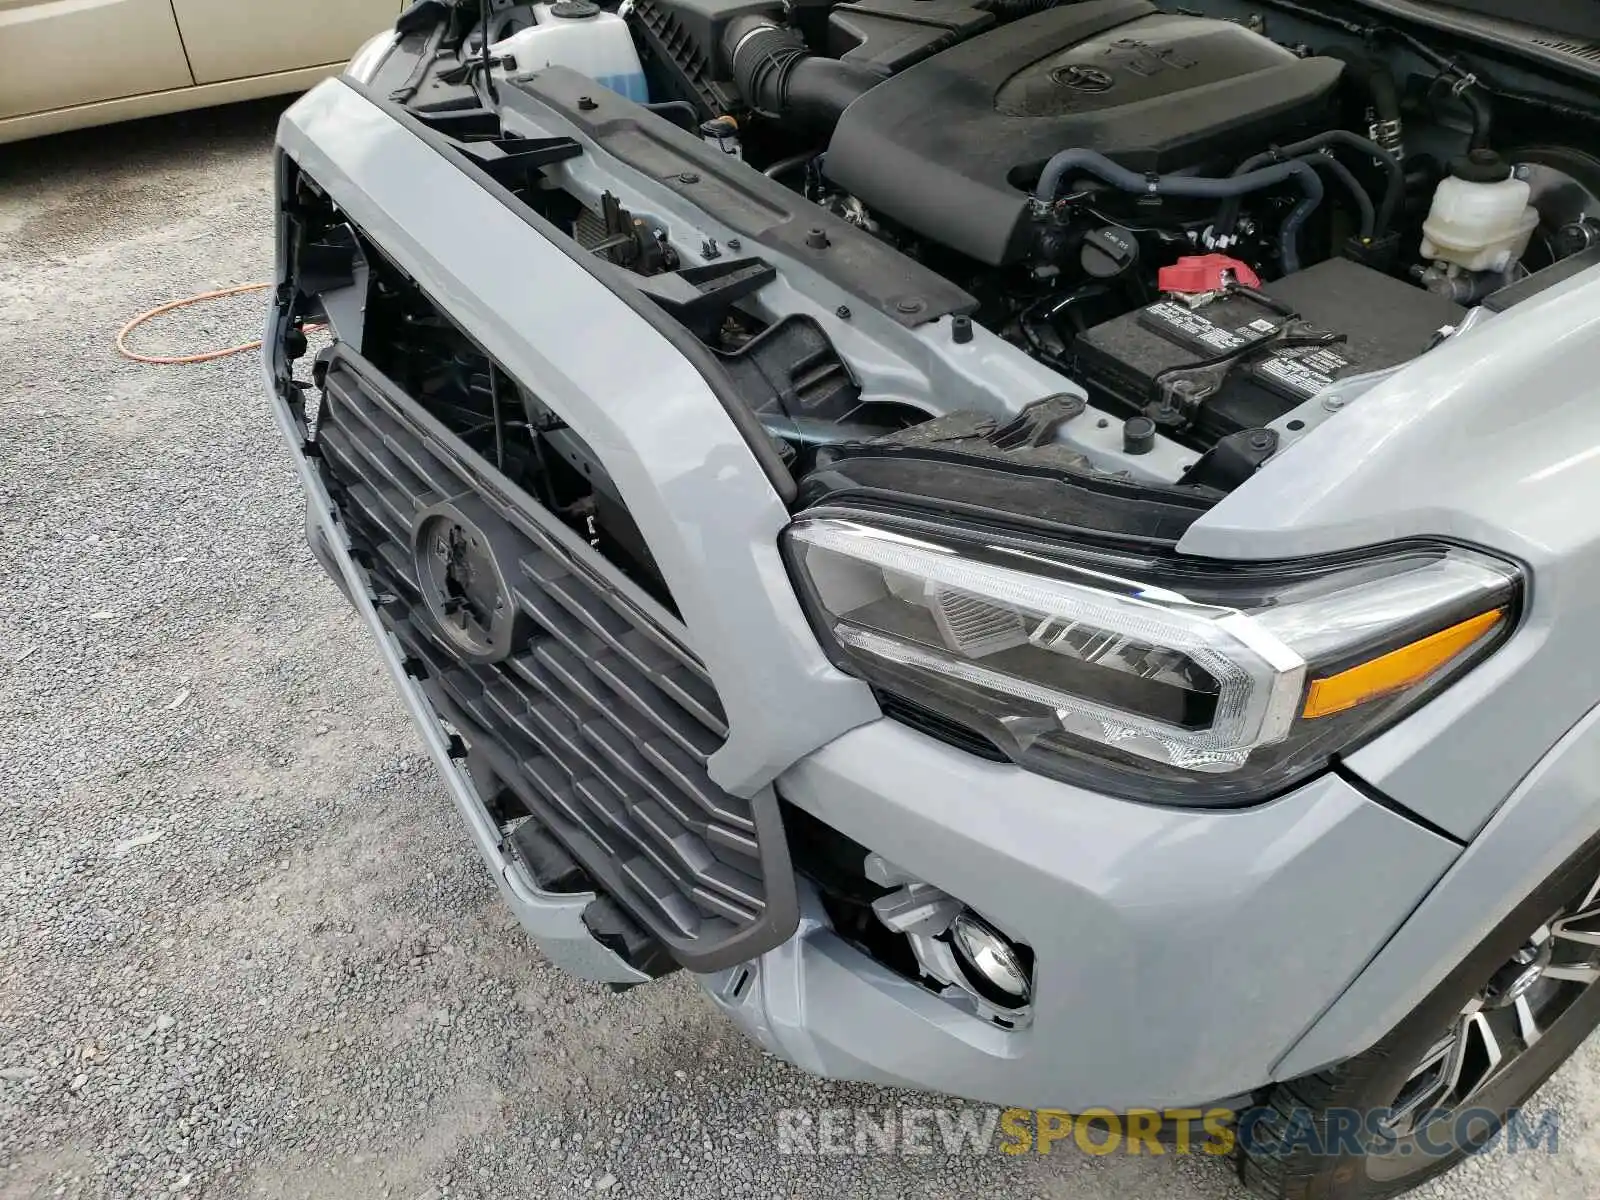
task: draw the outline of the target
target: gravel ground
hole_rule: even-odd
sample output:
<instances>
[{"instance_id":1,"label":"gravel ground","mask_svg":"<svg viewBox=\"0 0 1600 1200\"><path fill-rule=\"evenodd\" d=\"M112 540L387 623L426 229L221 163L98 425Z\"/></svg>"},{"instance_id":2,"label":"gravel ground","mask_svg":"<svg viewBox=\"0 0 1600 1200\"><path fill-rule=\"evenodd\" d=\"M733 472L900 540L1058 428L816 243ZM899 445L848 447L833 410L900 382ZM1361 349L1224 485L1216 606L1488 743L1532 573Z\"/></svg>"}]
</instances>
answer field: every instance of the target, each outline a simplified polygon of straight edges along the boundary
<instances>
[{"instance_id":1,"label":"gravel ground","mask_svg":"<svg viewBox=\"0 0 1600 1200\"><path fill-rule=\"evenodd\" d=\"M303 548L299 497L258 388L255 357L160 369L119 360L110 340L127 317L170 298L265 276L269 262L271 105L255 105L0 149L0 731L0 1197L193 1195L375 1198L927 1195L1198 1200L1240 1196L1223 1164L1199 1159L1056 1156L807 1157L778 1154L775 1113L784 1108L934 1106L934 1099L816 1081L763 1055L717 1018L682 976L619 996L566 978L542 961L501 908L358 625ZM1600 1193L1600 1059L1592 1043L1537 1099L1563 1119L1559 1155L1495 1155L1418 1194L1442 1197L1592 1197ZM255 295L174 314L137 343L158 353L229 344L254 335L260 304Z\"/></svg>"}]
</instances>

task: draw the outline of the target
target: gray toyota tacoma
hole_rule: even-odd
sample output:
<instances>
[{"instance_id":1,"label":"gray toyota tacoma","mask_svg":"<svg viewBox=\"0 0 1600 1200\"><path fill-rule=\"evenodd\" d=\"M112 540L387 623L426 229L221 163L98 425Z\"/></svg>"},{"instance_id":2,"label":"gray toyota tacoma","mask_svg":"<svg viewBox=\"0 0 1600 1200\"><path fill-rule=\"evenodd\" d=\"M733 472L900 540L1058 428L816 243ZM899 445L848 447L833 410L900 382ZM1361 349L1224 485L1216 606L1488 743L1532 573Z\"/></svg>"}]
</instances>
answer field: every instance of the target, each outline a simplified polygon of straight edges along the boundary
<instances>
[{"instance_id":1,"label":"gray toyota tacoma","mask_svg":"<svg viewBox=\"0 0 1600 1200\"><path fill-rule=\"evenodd\" d=\"M311 546L363 619L505 901L551 962L621 988L683 969L760 1045L811 1071L1024 1107L1235 1111L1242 1178L1265 1195L1351 1200L1402 1192L1484 1145L1600 1020L1600 159L1600 7L1531 0L642 0L422 1L284 115L278 132L277 279L265 340L265 381L306 495Z\"/></svg>"}]
</instances>

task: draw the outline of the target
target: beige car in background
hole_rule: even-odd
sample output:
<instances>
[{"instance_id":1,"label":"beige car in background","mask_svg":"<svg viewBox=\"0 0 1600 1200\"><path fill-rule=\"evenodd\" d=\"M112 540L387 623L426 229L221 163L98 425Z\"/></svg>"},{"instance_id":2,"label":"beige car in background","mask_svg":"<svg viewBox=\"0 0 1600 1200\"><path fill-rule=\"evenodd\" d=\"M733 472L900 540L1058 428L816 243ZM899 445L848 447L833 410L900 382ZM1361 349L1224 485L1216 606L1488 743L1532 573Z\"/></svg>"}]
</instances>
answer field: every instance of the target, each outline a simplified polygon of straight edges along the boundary
<instances>
[{"instance_id":1,"label":"beige car in background","mask_svg":"<svg viewBox=\"0 0 1600 1200\"><path fill-rule=\"evenodd\" d=\"M395 20L404 0L0 0L0 143L94 125L301 90L338 71L361 44Z\"/></svg>"}]
</instances>

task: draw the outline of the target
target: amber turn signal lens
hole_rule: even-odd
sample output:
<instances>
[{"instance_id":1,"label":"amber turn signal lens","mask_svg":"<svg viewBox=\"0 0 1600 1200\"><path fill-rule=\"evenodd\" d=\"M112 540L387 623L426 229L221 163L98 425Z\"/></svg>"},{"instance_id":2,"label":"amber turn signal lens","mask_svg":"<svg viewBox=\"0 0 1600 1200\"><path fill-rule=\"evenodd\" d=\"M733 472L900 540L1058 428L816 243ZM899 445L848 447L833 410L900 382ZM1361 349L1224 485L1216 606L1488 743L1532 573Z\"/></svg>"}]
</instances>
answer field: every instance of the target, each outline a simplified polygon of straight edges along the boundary
<instances>
[{"instance_id":1,"label":"amber turn signal lens","mask_svg":"<svg viewBox=\"0 0 1600 1200\"><path fill-rule=\"evenodd\" d=\"M1504 619L1507 610L1500 608L1473 617L1373 659L1328 677L1312 680L1301 716L1315 718L1344 711L1370 700L1399 691L1421 681L1484 637Z\"/></svg>"}]
</instances>

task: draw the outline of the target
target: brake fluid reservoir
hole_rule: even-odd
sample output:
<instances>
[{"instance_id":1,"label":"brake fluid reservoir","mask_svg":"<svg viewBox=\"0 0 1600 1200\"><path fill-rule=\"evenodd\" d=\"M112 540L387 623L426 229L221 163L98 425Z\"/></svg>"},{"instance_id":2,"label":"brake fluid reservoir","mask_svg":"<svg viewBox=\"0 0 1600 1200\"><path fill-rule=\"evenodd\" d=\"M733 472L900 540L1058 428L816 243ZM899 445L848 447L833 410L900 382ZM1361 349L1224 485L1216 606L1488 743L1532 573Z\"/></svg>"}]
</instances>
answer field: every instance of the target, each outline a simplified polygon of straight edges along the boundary
<instances>
[{"instance_id":1,"label":"brake fluid reservoir","mask_svg":"<svg viewBox=\"0 0 1600 1200\"><path fill-rule=\"evenodd\" d=\"M1439 183L1423 228L1421 254L1425 259L1454 264L1468 271L1504 271L1521 257L1540 216L1529 204L1530 185L1514 177L1510 167L1491 150L1477 150L1451 163L1450 174Z\"/></svg>"},{"instance_id":2,"label":"brake fluid reservoir","mask_svg":"<svg viewBox=\"0 0 1600 1200\"><path fill-rule=\"evenodd\" d=\"M512 61L497 69L497 74L520 74L556 64L584 73L601 85L641 104L649 100L643 69L625 20L615 13L602 10L590 0L557 0L553 3L539 3L532 6L535 23L490 46L492 56Z\"/></svg>"}]
</instances>

